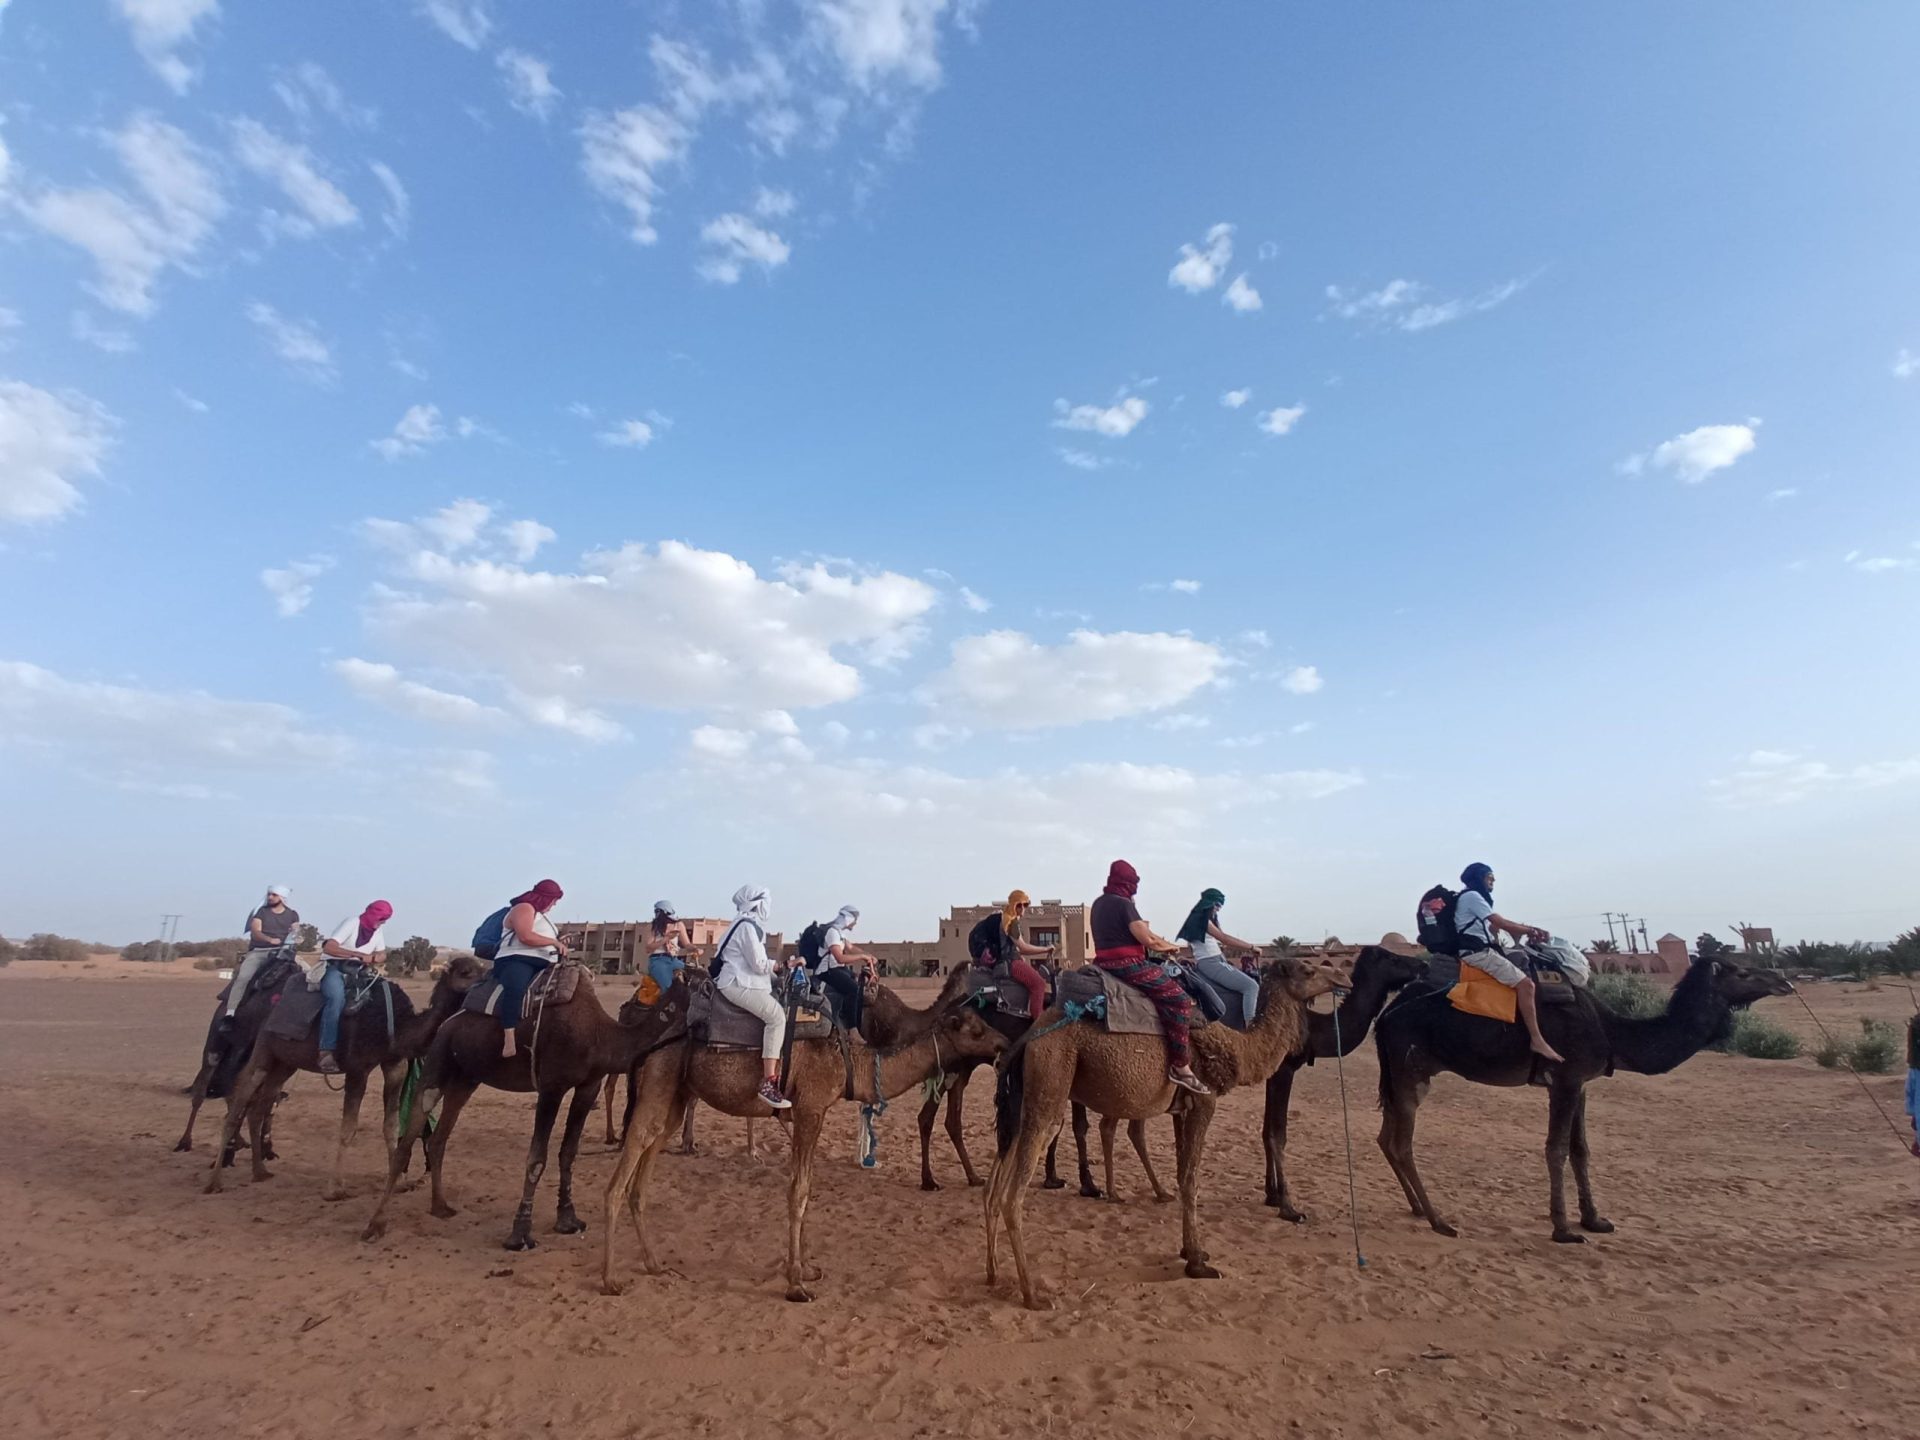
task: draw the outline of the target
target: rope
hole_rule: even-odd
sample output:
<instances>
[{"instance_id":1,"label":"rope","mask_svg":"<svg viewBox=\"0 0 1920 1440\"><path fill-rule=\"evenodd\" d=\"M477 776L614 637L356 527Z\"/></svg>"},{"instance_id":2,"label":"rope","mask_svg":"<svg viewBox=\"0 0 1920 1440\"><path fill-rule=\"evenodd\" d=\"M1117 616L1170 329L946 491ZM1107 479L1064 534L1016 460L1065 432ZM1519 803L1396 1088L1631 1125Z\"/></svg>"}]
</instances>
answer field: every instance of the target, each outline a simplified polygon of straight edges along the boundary
<instances>
[{"instance_id":1,"label":"rope","mask_svg":"<svg viewBox=\"0 0 1920 1440\"><path fill-rule=\"evenodd\" d=\"M1105 994L1090 996L1086 1001L1066 1002L1060 1019L1036 1030L1030 1030L1024 1038L1024 1043L1029 1045L1034 1041L1064 1026L1085 1018L1104 1020L1108 1017Z\"/></svg>"},{"instance_id":2,"label":"rope","mask_svg":"<svg viewBox=\"0 0 1920 1440\"><path fill-rule=\"evenodd\" d=\"M1352 1230L1357 1268L1365 1270L1367 1263L1362 1248L1357 1215L1357 1187L1355 1177L1347 1094L1344 1078L1344 1044L1340 1036L1339 1002L1347 992L1336 990L1333 1016L1336 1044L1336 1065L1340 1091L1346 1160L1349 1183L1350 1222Z\"/></svg>"},{"instance_id":3,"label":"rope","mask_svg":"<svg viewBox=\"0 0 1920 1440\"><path fill-rule=\"evenodd\" d=\"M1832 1036L1797 987L1789 982L1791 992L1798 999L1817 1028L1839 1056L1840 1062L1853 1077L1888 1127L1903 1151L1910 1153L1910 1143L1906 1135L1881 1104L1864 1078L1852 1065L1845 1050ZM1784 969L1776 963L1771 968L1785 979Z\"/></svg>"}]
</instances>

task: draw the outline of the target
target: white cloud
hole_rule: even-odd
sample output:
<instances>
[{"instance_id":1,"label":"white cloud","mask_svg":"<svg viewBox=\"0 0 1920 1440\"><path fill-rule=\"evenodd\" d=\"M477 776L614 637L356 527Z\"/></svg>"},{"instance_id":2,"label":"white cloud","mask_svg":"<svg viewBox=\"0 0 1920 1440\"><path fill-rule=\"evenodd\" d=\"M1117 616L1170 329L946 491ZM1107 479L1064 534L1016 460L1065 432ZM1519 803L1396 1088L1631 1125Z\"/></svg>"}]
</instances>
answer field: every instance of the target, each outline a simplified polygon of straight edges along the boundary
<instances>
[{"instance_id":1,"label":"white cloud","mask_svg":"<svg viewBox=\"0 0 1920 1440\"><path fill-rule=\"evenodd\" d=\"M492 33L493 23L487 4L482 0L420 0L419 7L423 14L449 38L469 50L479 50Z\"/></svg>"},{"instance_id":2,"label":"white cloud","mask_svg":"<svg viewBox=\"0 0 1920 1440\"><path fill-rule=\"evenodd\" d=\"M379 438L370 442L373 449L389 462L408 456L420 454L429 446L446 440L446 433L438 406L430 404L415 404L406 410L389 436Z\"/></svg>"},{"instance_id":3,"label":"white cloud","mask_svg":"<svg viewBox=\"0 0 1920 1440\"><path fill-rule=\"evenodd\" d=\"M1842 562L1856 571L1867 574L1883 574L1920 568L1920 561L1913 557L1872 556L1857 550L1846 553Z\"/></svg>"},{"instance_id":4,"label":"white cloud","mask_svg":"<svg viewBox=\"0 0 1920 1440\"><path fill-rule=\"evenodd\" d=\"M503 527L503 534L513 559L522 564L532 560L540 548L556 539L556 532L538 521L524 519L511 522Z\"/></svg>"},{"instance_id":5,"label":"white cloud","mask_svg":"<svg viewBox=\"0 0 1920 1440\"><path fill-rule=\"evenodd\" d=\"M418 519L415 523L418 529L437 550L449 553L471 548L478 543L492 516L492 508L483 502L461 497L432 515Z\"/></svg>"},{"instance_id":6,"label":"white cloud","mask_svg":"<svg viewBox=\"0 0 1920 1440\"><path fill-rule=\"evenodd\" d=\"M1053 423L1058 428L1077 431L1088 431L1116 439L1129 435L1144 419L1150 408L1148 402L1139 396L1125 395L1106 407L1089 404L1071 405L1063 399L1056 400L1054 408L1057 417Z\"/></svg>"},{"instance_id":7,"label":"white cloud","mask_svg":"<svg viewBox=\"0 0 1920 1440\"><path fill-rule=\"evenodd\" d=\"M1237 312L1246 313L1258 311L1263 308L1263 302L1259 293L1250 283L1247 275L1243 273L1234 279L1222 296L1222 302Z\"/></svg>"},{"instance_id":8,"label":"white cloud","mask_svg":"<svg viewBox=\"0 0 1920 1440\"><path fill-rule=\"evenodd\" d=\"M929 90L938 85L942 75L938 52L940 18L949 7L948 0L802 0L814 30L832 52L850 79L864 91L896 83Z\"/></svg>"},{"instance_id":9,"label":"white cloud","mask_svg":"<svg viewBox=\"0 0 1920 1440\"><path fill-rule=\"evenodd\" d=\"M277 614L283 618L292 618L304 612L312 601L314 580L332 568L334 562L329 556L315 556L306 560L291 562L283 568L263 569L258 576L262 584L273 598Z\"/></svg>"},{"instance_id":10,"label":"white cloud","mask_svg":"<svg viewBox=\"0 0 1920 1440\"><path fill-rule=\"evenodd\" d=\"M18 312L10 307L0 306L0 349L8 348L12 342L10 332L21 328L23 322ZM1 5L5 0L0 0ZM5 177L0 176L0 181Z\"/></svg>"},{"instance_id":11,"label":"white cloud","mask_svg":"<svg viewBox=\"0 0 1920 1440\"><path fill-rule=\"evenodd\" d=\"M208 413L211 408L206 402L175 386L172 392L176 400L191 411L201 414Z\"/></svg>"},{"instance_id":12,"label":"white cloud","mask_svg":"<svg viewBox=\"0 0 1920 1440\"><path fill-rule=\"evenodd\" d=\"M516 110L543 121L547 120L562 93L552 82L550 63L519 50L506 49L497 53L496 60L507 88L510 102Z\"/></svg>"},{"instance_id":13,"label":"white cloud","mask_svg":"<svg viewBox=\"0 0 1920 1440\"><path fill-rule=\"evenodd\" d=\"M1221 405L1230 409L1238 409L1242 407L1250 400L1252 393L1250 388L1226 391L1220 398Z\"/></svg>"},{"instance_id":14,"label":"white cloud","mask_svg":"<svg viewBox=\"0 0 1920 1440\"><path fill-rule=\"evenodd\" d=\"M968 587L961 586L958 593L962 604L972 613L986 613L992 609L992 603Z\"/></svg>"},{"instance_id":15,"label":"white cloud","mask_svg":"<svg viewBox=\"0 0 1920 1440\"><path fill-rule=\"evenodd\" d=\"M1288 407L1278 407L1260 414L1256 422L1259 429L1270 436L1284 436L1290 433L1304 416L1307 407L1303 403Z\"/></svg>"},{"instance_id":16,"label":"white cloud","mask_svg":"<svg viewBox=\"0 0 1920 1440\"><path fill-rule=\"evenodd\" d=\"M1075 468L1088 471L1096 471L1108 467L1114 463L1111 459L1072 447L1056 447L1056 453L1063 462Z\"/></svg>"},{"instance_id":17,"label":"white cloud","mask_svg":"<svg viewBox=\"0 0 1920 1440\"><path fill-rule=\"evenodd\" d=\"M369 167L385 193L387 203L381 220L395 240L406 238L410 228L411 204L409 194L397 175L390 167L379 161L369 161Z\"/></svg>"},{"instance_id":18,"label":"white cloud","mask_svg":"<svg viewBox=\"0 0 1920 1440\"><path fill-rule=\"evenodd\" d=\"M616 448L642 449L650 445L655 437L653 427L643 420L627 419L616 423L609 429L600 433L597 437L602 444Z\"/></svg>"},{"instance_id":19,"label":"white cloud","mask_svg":"<svg viewBox=\"0 0 1920 1440\"><path fill-rule=\"evenodd\" d=\"M692 129L676 117L650 104L611 113L591 112L580 127L583 173L598 192L626 208L632 220L629 236L637 243L651 246L659 236L651 220L662 186L658 174L669 167L684 163L695 135Z\"/></svg>"},{"instance_id":20,"label":"white cloud","mask_svg":"<svg viewBox=\"0 0 1920 1440\"><path fill-rule=\"evenodd\" d=\"M918 642L938 593L925 582L889 572L861 573L821 563L785 566L777 579L764 579L738 558L668 540L655 547L636 542L588 555L578 573L561 573L450 555L417 525L374 520L363 527L371 540L397 553L407 589L380 587L365 611L375 632L443 669L497 676L501 684L539 702L552 696L579 711L591 708L804 708L852 699L863 688L857 661L883 665L901 657Z\"/></svg>"},{"instance_id":21,"label":"white cloud","mask_svg":"<svg viewBox=\"0 0 1920 1440\"><path fill-rule=\"evenodd\" d=\"M377 112L371 107L361 106L351 102L331 75L319 64L308 60L288 69L276 71L273 87L274 92L292 115L304 124L312 119L317 110L355 129L370 129L377 123Z\"/></svg>"},{"instance_id":22,"label":"white cloud","mask_svg":"<svg viewBox=\"0 0 1920 1440\"><path fill-rule=\"evenodd\" d=\"M749 732L709 724L701 726L692 731L689 737L690 744L696 752L709 757L725 760L741 759L752 749L753 737Z\"/></svg>"},{"instance_id":23,"label":"white cloud","mask_svg":"<svg viewBox=\"0 0 1920 1440\"><path fill-rule=\"evenodd\" d=\"M1180 712L1148 722L1150 729L1170 733L1176 733L1209 728L1212 722L1208 717L1190 712Z\"/></svg>"},{"instance_id":24,"label":"white cloud","mask_svg":"<svg viewBox=\"0 0 1920 1440\"><path fill-rule=\"evenodd\" d=\"M1751 418L1747 423L1702 426L1661 443L1650 452L1635 454L1620 462L1616 468L1621 474L1638 475L1648 467L1669 471L1686 484L1701 483L1716 471L1729 467L1756 448L1755 431L1761 422Z\"/></svg>"},{"instance_id":25,"label":"white cloud","mask_svg":"<svg viewBox=\"0 0 1920 1440\"><path fill-rule=\"evenodd\" d=\"M91 345L105 353L119 355L131 353L138 348L136 339L130 331L104 326L89 310L75 310L71 318L71 332L74 338Z\"/></svg>"},{"instance_id":26,"label":"white cloud","mask_svg":"<svg viewBox=\"0 0 1920 1440\"><path fill-rule=\"evenodd\" d=\"M60 395L17 381L0 379L0 524L26 524L58 520L83 503L78 481L98 476L116 421L98 402L74 393Z\"/></svg>"},{"instance_id":27,"label":"white cloud","mask_svg":"<svg viewBox=\"0 0 1920 1440\"><path fill-rule=\"evenodd\" d=\"M797 202L793 194L783 189L779 190L761 187L755 197L754 212L763 218L777 219L786 217L794 211Z\"/></svg>"},{"instance_id":28,"label":"white cloud","mask_svg":"<svg viewBox=\"0 0 1920 1440\"><path fill-rule=\"evenodd\" d=\"M320 231L357 225L360 215L350 199L320 171L318 160L306 146L285 139L255 120L244 117L232 123L233 150L241 165L278 188L293 207L292 212L269 209L263 213L268 232L304 239Z\"/></svg>"},{"instance_id":29,"label":"white cloud","mask_svg":"<svg viewBox=\"0 0 1920 1440\"><path fill-rule=\"evenodd\" d=\"M1920 372L1920 356L1902 346L1891 365L1891 372L1894 377L1902 380L1911 378Z\"/></svg>"},{"instance_id":30,"label":"white cloud","mask_svg":"<svg viewBox=\"0 0 1920 1440\"><path fill-rule=\"evenodd\" d=\"M1421 332L1499 306L1522 291L1529 282L1525 279L1510 279L1473 296L1438 301L1427 299L1431 289L1420 282L1396 278L1376 291L1355 293L1330 284L1326 291L1332 313L1368 326L1396 328L1408 332Z\"/></svg>"},{"instance_id":31,"label":"white cloud","mask_svg":"<svg viewBox=\"0 0 1920 1440\"><path fill-rule=\"evenodd\" d=\"M165 84L177 94L184 94L198 77L198 69L180 57L178 50L193 41L196 28L204 21L220 13L218 0L114 0L114 7L129 26L136 50Z\"/></svg>"},{"instance_id":32,"label":"white cloud","mask_svg":"<svg viewBox=\"0 0 1920 1440\"><path fill-rule=\"evenodd\" d=\"M1164 582L1153 582L1144 584L1141 589L1154 592L1169 592L1189 595L1198 593L1202 588L1202 581L1182 578Z\"/></svg>"},{"instance_id":33,"label":"white cloud","mask_svg":"<svg viewBox=\"0 0 1920 1440\"><path fill-rule=\"evenodd\" d=\"M87 288L106 305L130 314L147 315L153 310L153 286L167 268L188 268L225 212L226 204L204 153L178 129L144 113L133 117L109 139L141 198L101 187L78 189L43 188L16 196L17 209L39 229L89 254L98 274Z\"/></svg>"},{"instance_id":34,"label":"white cloud","mask_svg":"<svg viewBox=\"0 0 1920 1440\"><path fill-rule=\"evenodd\" d=\"M1788 752L1757 750L1746 756L1740 769L1709 781L1709 789L1721 803L1737 808L1756 808L1796 803L1818 795L1864 791L1920 781L1920 757L1863 763L1843 768Z\"/></svg>"},{"instance_id":35,"label":"white cloud","mask_svg":"<svg viewBox=\"0 0 1920 1440\"><path fill-rule=\"evenodd\" d=\"M603 743L623 738L628 734L619 724L597 710L577 705L564 697L550 694L536 696L515 692L514 699L516 705L526 717L535 723L596 743Z\"/></svg>"},{"instance_id":36,"label":"white cloud","mask_svg":"<svg viewBox=\"0 0 1920 1440\"><path fill-rule=\"evenodd\" d=\"M267 772L282 775L292 770L336 767L352 754L351 744L341 735L313 730L295 710L277 703L229 700L194 691L160 691L70 679L28 662L0 662L0 740L111 761L130 777L179 784L194 770Z\"/></svg>"},{"instance_id":37,"label":"white cloud","mask_svg":"<svg viewBox=\"0 0 1920 1440\"><path fill-rule=\"evenodd\" d=\"M926 685L923 698L962 719L990 728L1017 730L1044 728L1117 718L1176 706L1219 676L1227 661L1215 646L1180 634L1074 631L1064 645L1046 646L1022 633L1002 630L963 638L953 644L949 667Z\"/></svg>"},{"instance_id":38,"label":"white cloud","mask_svg":"<svg viewBox=\"0 0 1920 1440\"><path fill-rule=\"evenodd\" d=\"M1304 720L1295 723L1288 728L1288 733L1297 735L1306 733L1315 728L1315 722L1310 720Z\"/></svg>"},{"instance_id":39,"label":"white cloud","mask_svg":"<svg viewBox=\"0 0 1920 1440\"><path fill-rule=\"evenodd\" d=\"M709 222L701 231L701 239L707 249L696 268L703 277L727 285L737 283L746 264L757 264L765 274L786 263L791 253L789 245L776 234L757 225L745 216L736 213L722 215Z\"/></svg>"},{"instance_id":40,"label":"white cloud","mask_svg":"<svg viewBox=\"0 0 1920 1440\"><path fill-rule=\"evenodd\" d=\"M1296 666L1288 670L1280 679L1281 686L1292 694L1305 695L1317 692L1323 688L1324 681L1316 666Z\"/></svg>"},{"instance_id":41,"label":"white cloud","mask_svg":"<svg viewBox=\"0 0 1920 1440\"><path fill-rule=\"evenodd\" d=\"M245 315L266 337L275 354L305 378L320 384L330 384L337 376L329 346L308 321L297 321L284 316L269 304L255 300L246 307Z\"/></svg>"},{"instance_id":42,"label":"white cloud","mask_svg":"<svg viewBox=\"0 0 1920 1440\"><path fill-rule=\"evenodd\" d=\"M1212 288L1218 283L1232 256L1232 237L1234 228L1231 224L1221 223L1211 227L1201 245L1183 244L1180 248L1180 258L1168 274L1168 284L1194 295Z\"/></svg>"},{"instance_id":43,"label":"white cloud","mask_svg":"<svg viewBox=\"0 0 1920 1440\"><path fill-rule=\"evenodd\" d=\"M1252 647L1263 649L1270 648L1272 644L1271 636L1263 629L1249 629L1241 632L1236 638L1242 643Z\"/></svg>"},{"instance_id":44,"label":"white cloud","mask_svg":"<svg viewBox=\"0 0 1920 1440\"><path fill-rule=\"evenodd\" d=\"M911 740L916 748L932 752L948 749L964 743L971 738L973 732L968 727L951 725L941 722L929 722L916 726L910 733Z\"/></svg>"},{"instance_id":45,"label":"white cloud","mask_svg":"<svg viewBox=\"0 0 1920 1440\"><path fill-rule=\"evenodd\" d=\"M1797 487L1784 487L1770 491L1765 499L1770 504L1779 503L1798 496L1800 492Z\"/></svg>"}]
</instances>

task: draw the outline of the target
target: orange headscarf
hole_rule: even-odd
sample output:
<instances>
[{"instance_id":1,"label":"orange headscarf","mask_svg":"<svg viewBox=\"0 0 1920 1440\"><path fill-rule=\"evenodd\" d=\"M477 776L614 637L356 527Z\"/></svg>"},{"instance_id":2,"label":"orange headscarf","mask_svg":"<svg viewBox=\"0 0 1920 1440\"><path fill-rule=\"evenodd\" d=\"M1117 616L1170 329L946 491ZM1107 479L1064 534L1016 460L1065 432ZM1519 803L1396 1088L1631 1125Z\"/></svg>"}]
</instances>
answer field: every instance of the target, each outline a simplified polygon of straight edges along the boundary
<instances>
[{"instance_id":1,"label":"orange headscarf","mask_svg":"<svg viewBox=\"0 0 1920 1440\"><path fill-rule=\"evenodd\" d=\"M1018 926L1021 908L1031 903L1028 895L1022 890L1016 889L1011 891L1002 912L1003 934L1011 940Z\"/></svg>"}]
</instances>

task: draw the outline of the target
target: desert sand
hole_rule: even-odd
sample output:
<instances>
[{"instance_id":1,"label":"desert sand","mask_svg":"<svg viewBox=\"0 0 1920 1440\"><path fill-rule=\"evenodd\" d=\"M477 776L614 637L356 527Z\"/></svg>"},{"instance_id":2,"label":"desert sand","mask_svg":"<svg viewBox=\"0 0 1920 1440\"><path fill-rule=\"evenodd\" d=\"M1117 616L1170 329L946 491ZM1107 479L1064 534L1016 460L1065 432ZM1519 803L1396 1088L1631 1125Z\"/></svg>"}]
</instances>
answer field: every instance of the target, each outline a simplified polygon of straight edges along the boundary
<instances>
[{"instance_id":1,"label":"desert sand","mask_svg":"<svg viewBox=\"0 0 1920 1440\"><path fill-rule=\"evenodd\" d=\"M1430 1188L1464 1233L1446 1241L1410 1217L1376 1148L1372 1046L1346 1062L1364 1269L1354 1261L1336 1067L1305 1070L1297 1086L1289 1172L1313 1219L1295 1228L1260 1205L1259 1093L1227 1096L1212 1135L1202 1213L1221 1281L1180 1278L1177 1213L1151 1203L1131 1155L1121 1163L1125 1206L1036 1192L1027 1222L1056 1309L1032 1314L983 1284L980 1206L943 1144L935 1153L944 1191L921 1193L911 1103L885 1117L878 1171L855 1168L851 1110L832 1122L814 1188L815 1251L828 1271L811 1306L781 1299L785 1146L777 1133L749 1160L742 1123L701 1111L702 1155L662 1160L654 1203L671 1275L648 1281L633 1262L626 1296L597 1293L602 1191L612 1162L595 1120L579 1163L584 1237L551 1236L552 1173L537 1210L540 1249L511 1255L500 1248L520 1185L532 1100L482 1091L465 1113L448 1165L455 1219L431 1220L422 1193L399 1196L383 1242L359 1241L383 1166L377 1122L362 1126L343 1203L319 1199L339 1106L315 1076L298 1076L277 1118L275 1178L200 1194L218 1110L208 1111L195 1154L171 1152L217 978L182 967L131 966L103 958L88 967L16 964L0 972L0 1355L0 1411L9 1437L765 1436L1560 1436L1910 1437L1920 1433L1920 1172L1846 1073L1706 1054L1665 1078L1618 1076L1589 1090L1596 1187L1619 1232L1573 1248L1547 1240L1543 1092L1485 1091L1444 1076L1420 1114L1420 1152ZM1863 1012L1905 1019L1906 991L1818 984L1806 996L1827 1025L1852 1029ZM988 1085L975 1082L968 1126L977 1162L992 1155ZM1765 1013L1810 1036L1807 1012L1786 998ZM1898 1073L1868 1082L1898 1120ZM1160 1124L1153 1141L1169 1177L1171 1138Z\"/></svg>"}]
</instances>

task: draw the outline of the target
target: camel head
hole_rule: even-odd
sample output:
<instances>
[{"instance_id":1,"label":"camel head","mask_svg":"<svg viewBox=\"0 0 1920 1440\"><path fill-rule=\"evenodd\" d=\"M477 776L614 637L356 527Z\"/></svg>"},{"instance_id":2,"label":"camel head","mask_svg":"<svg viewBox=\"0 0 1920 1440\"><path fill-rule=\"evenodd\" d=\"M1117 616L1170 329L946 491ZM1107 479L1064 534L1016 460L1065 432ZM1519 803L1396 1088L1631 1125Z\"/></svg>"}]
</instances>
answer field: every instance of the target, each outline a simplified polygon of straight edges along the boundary
<instances>
[{"instance_id":1,"label":"camel head","mask_svg":"<svg viewBox=\"0 0 1920 1440\"><path fill-rule=\"evenodd\" d=\"M487 976L490 967L487 962L471 954L461 953L433 966L431 972L434 977L437 990L443 983L453 995L463 995Z\"/></svg>"},{"instance_id":2,"label":"camel head","mask_svg":"<svg viewBox=\"0 0 1920 1440\"><path fill-rule=\"evenodd\" d=\"M1302 1004L1334 990L1352 988L1351 961L1347 959L1311 961L1303 957L1285 956L1270 962L1262 972L1261 989L1277 988Z\"/></svg>"},{"instance_id":3,"label":"camel head","mask_svg":"<svg viewBox=\"0 0 1920 1440\"><path fill-rule=\"evenodd\" d=\"M1424 974L1429 956L1422 950L1410 954L1382 945L1369 945L1362 948L1354 962L1355 977L1363 970L1375 977L1388 989L1397 989L1416 980Z\"/></svg>"},{"instance_id":4,"label":"camel head","mask_svg":"<svg viewBox=\"0 0 1920 1440\"><path fill-rule=\"evenodd\" d=\"M936 1022L933 1031L944 1053L964 1058L992 1060L1006 1047L1008 1041L1002 1033L986 1022L978 1008L967 1003L949 1008Z\"/></svg>"},{"instance_id":5,"label":"camel head","mask_svg":"<svg viewBox=\"0 0 1920 1440\"><path fill-rule=\"evenodd\" d=\"M1747 966L1724 959L1712 959L1696 962L1709 968L1709 981L1715 993L1735 1009L1741 1009L1760 999L1793 993L1793 987L1784 975L1775 970Z\"/></svg>"}]
</instances>

